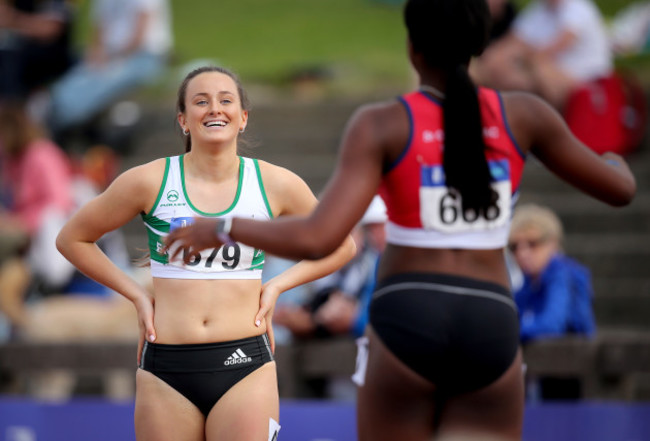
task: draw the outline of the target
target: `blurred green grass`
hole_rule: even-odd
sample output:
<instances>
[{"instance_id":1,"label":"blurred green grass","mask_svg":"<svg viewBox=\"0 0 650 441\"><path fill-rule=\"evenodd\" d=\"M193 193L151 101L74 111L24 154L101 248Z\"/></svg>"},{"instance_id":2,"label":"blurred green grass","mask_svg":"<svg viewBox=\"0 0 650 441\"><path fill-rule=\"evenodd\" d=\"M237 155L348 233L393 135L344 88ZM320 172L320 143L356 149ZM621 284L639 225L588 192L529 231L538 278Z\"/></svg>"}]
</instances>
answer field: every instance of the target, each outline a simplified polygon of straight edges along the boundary
<instances>
[{"instance_id":1,"label":"blurred green grass","mask_svg":"<svg viewBox=\"0 0 650 441\"><path fill-rule=\"evenodd\" d=\"M194 0L190 2L172 0L177 60L182 62L198 58L214 58L237 71L244 78L271 82L280 81L298 70L334 64L348 66L389 78L401 78L405 73L405 34L401 20L400 9L364 0Z\"/></svg>"},{"instance_id":2,"label":"blurred green grass","mask_svg":"<svg viewBox=\"0 0 650 441\"><path fill-rule=\"evenodd\" d=\"M170 0L172 11L174 46L172 65L174 69L202 60L211 60L232 69L240 75L246 84L260 84L276 87L285 87L302 74L318 76L322 87L335 92L355 95L370 94L382 89L397 90L408 88L412 83L412 76L406 53L406 33L402 21L401 0ZM596 0L605 17L611 17L622 8L633 2L629 0ZM87 10L92 0L83 0L79 13L78 40L82 46L88 33ZM520 9L531 0L515 0ZM176 85L179 79L177 74L170 82ZM634 68L636 60L625 64Z\"/></svg>"},{"instance_id":3,"label":"blurred green grass","mask_svg":"<svg viewBox=\"0 0 650 441\"><path fill-rule=\"evenodd\" d=\"M173 67L191 64L197 60L212 60L237 72L247 84L253 83L283 87L302 74L319 76L327 84L340 84L349 93L369 91L387 84L399 88L405 86L411 78L406 53L406 33L403 25L399 0L171 0L174 37ZM82 47L88 36L87 11L92 0L84 0L79 11L77 41Z\"/></svg>"}]
</instances>

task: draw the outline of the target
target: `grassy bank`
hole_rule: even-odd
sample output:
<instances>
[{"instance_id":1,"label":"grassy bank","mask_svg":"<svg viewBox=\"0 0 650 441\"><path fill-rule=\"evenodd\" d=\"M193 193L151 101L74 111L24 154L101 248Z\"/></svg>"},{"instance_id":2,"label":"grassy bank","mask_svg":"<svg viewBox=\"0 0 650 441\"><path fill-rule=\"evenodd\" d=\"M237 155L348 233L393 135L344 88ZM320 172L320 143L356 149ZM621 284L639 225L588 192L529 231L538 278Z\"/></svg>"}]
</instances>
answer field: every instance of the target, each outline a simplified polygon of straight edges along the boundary
<instances>
[{"instance_id":1,"label":"grassy bank","mask_svg":"<svg viewBox=\"0 0 650 441\"><path fill-rule=\"evenodd\" d=\"M171 0L174 36L173 67L186 66L204 60L219 63L238 72L246 84L259 84L276 88L290 87L299 82L316 82L326 93L364 95L375 93L383 88L394 90L408 88L412 79L405 52L405 32L402 20L400 0ZM604 16L611 17L622 8L630 4L630 0L597 0ZM87 10L92 0L86 0L80 4L78 41L82 44L87 34ZM520 8L530 0L515 0ZM168 82L175 86L179 79L175 76Z\"/></svg>"}]
</instances>

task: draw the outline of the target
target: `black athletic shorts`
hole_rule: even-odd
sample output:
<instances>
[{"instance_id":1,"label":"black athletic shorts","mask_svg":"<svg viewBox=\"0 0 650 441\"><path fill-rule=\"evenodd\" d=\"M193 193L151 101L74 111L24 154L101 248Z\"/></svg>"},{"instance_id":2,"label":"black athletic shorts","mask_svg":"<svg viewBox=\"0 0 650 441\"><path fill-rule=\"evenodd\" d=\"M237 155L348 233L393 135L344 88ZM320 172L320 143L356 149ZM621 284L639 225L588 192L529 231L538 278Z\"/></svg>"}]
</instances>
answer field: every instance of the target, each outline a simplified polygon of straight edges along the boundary
<instances>
[{"instance_id":1,"label":"black athletic shorts","mask_svg":"<svg viewBox=\"0 0 650 441\"><path fill-rule=\"evenodd\" d=\"M242 379L266 363L273 360L268 337L264 335L226 342L202 344L161 344L145 342L141 358L140 368L150 372L170 385L194 404L207 416L214 405L229 389Z\"/></svg>"},{"instance_id":2,"label":"black athletic shorts","mask_svg":"<svg viewBox=\"0 0 650 441\"><path fill-rule=\"evenodd\" d=\"M424 273L409 273L392 276L378 283L370 307L370 325L386 347L410 368L436 385L440 391L455 394L477 390L494 382L509 368L515 358L519 344L519 327L517 309L508 289L496 284L463 277Z\"/></svg>"}]
</instances>

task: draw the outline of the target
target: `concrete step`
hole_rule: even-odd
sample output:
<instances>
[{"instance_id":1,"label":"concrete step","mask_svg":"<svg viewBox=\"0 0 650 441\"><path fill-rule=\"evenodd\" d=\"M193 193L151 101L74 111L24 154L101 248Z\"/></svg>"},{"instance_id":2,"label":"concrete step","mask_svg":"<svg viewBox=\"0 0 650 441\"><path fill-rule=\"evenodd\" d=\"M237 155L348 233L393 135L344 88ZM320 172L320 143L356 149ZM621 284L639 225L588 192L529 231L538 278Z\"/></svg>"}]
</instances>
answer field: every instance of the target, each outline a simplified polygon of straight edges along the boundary
<instances>
[{"instance_id":1,"label":"concrete step","mask_svg":"<svg viewBox=\"0 0 650 441\"><path fill-rule=\"evenodd\" d=\"M602 298L627 296L638 297L650 297L650 278L644 277L624 277L616 275L612 276L603 276L593 275L592 281L593 285L598 288L593 290L595 297ZM650 325L650 320L648 321Z\"/></svg>"},{"instance_id":2,"label":"concrete step","mask_svg":"<svg viewBox=\"0 0 650 441\"><path fill-rule=\"evenodd\" d=\"M648 319L650 312L650 295L642 296L621 294L616 296L596 296L594 299L594 310L597 326L630 328L650 330L650 320Z\"/></svg>"},{"instance_id":3,"label":"concrete step","mask_svg":"<svg viewBox=\"0 0 650 441\"><path fill-rule=\"evenodd\" d=\"M592 270L594 293L594 312L598 327L611 327L645 329L650 331L650 278L646 275L641 275L634 277L625 277L618 272L610 276L597 276Z\"/></svg>"},{"instance_id":4,"label":"concrete step","mask_svg":"<svg viewBox=\"0 0 650 441\"><path fill-rule=\"evenodd\" d=\"M604 232L611 233L619 232L626 233L650 233L650 187L639 189L634 199L627 207L613 207L592 198L574 189L570 189L565 192L549 192L545 193L533 192L524 190L519 200L519 204L528 203L535 203L548 206L554 210L560 218L567 234L587 232L592 233Z\"/></svg>"},{"instance_id":5,"label":"concrete step","mask_svg":"<svg viewBox=\"0 0 650 441\"><path fill-rule=\"evenodd\" d=\"M609 256L634 255L642 259L647 257L650 258L650 233L633 233L626 231L619 232L604 232L594 233L588 232L572 233L566 238L564 247L567 252L571 254Z\"/></svg>"},{"instance_id":6,"label":"concrete step","mask_svg":"<svg viewBox=\"0 0 650 441\"><path fill-rule=\"evenodd\" d=\"M630 253L614 255L582 254L574 253L570 255L575 258L590 269L594 275L598 276L639 277L648 277L648 254L641 254L630 252Z\"/></svg>"},{"instance_id":7,"label":"concrete step","mask_svg":"<svg viewBox=\"0 0 650 441\"><path fill-rule=\"evenodd\" d=\"M573 191L579 191L551 172L533 156L528 158L522 177L521 187L524 192L545 193L555 193ZM650 188L650 154L644 152L627 158L628 164L636 179L639 189L646 189Z\"/></svg>"}]
</instances>

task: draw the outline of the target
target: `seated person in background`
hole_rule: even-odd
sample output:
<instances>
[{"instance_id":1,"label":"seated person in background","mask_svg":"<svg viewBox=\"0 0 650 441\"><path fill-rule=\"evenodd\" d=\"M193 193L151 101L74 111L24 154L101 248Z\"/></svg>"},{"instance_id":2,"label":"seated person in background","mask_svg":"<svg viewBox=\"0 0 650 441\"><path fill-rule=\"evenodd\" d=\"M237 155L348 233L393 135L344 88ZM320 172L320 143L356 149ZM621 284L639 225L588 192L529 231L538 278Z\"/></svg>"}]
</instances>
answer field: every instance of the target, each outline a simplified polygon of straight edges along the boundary
<instances>
[{"instance_id":1,"label":"seated person in background","mask_svg":"<svg viewBox=\"0 0 650 441\"><path fill-rule=\"evenodd\" d=\"M113 168L109 163L112 158L110 151L102 153L97 147L88 151L84 156L78 171L74 171L74 161L56 144L45 135L42 127L32 119L22 102L10 102L0 107L0 313L19 334L27 325L27 317L24 303L34 296L39 299L46 296L64 294L95 294L110 295L109 290L84 276L59 253L55 245L56 235L70 215L79 207L104 189L112 178ZM118 231L103 236L98 244L121 268L126 269L132 266L122 234ZM96 169L103 166L107 169L104 173ZM98 156L107 157L102 162Z\"/></svg>"},{"instance_id":2,"label":"seated person in background","mask_svg":"<svg viewBox=\"0 0 650 441\"><path fill-rule=\"evenodd\" d=\"M510 34L515 19L517 15L517 8L511 0L487 0L488 7L491 15L492 23L490 30L488 44L481 55L473 58L469 67L471 76L475 83L480 84L484 84L490 76L492 67L490 62L493 58L492 51L501 46L497 43L501 41ZM487 64L482 60L488 60Z\"/></svg>"},{"instance_id":3,"label":"seated person in background","mask_svg":"<svg viewBox=\"0 0 650 441\"><path fill-rule=\"evenodd\" d=\"M303 305L294 305L278 304L273 317L274 323L288 328L295 337L328 337L342 335L358 337L363 334L367 320L367 309L374 286L376 265L385 245L384 224L386 220L386 208L380 196L376 196L359 224L351 234L357 246L357 254L347 265L337 272L311 283L312 297Z\"/></svg>"},{"instance_id":4,"label":"seated person in background","mask_svg":"<svg viewBox=\"0 0 650 441\"><path fill-rule=\"evenodd\" d=\"M587 268L563 254L562 247L563 228L559 219L550 209L533 204L526 204L517 208L514 213L509 240L509 248L523 276L523 285L514 293L520 316L520 334L522 342L538 339L575 335L592 336L595 331L595 322L592 307L592 295L591 276Z\"/></svg>"},{"instance_id":5,"label":"seated person in background","mask_svg":"<svg viewBox=\"0 0 650 441\"><path fill-rule=\"evenodd\" d=\"M72 34L75 15L74 2L63 0L0 0L0 102L11 100L24 100L65 73L75 63L75 56L72 44Z\"/></svg>"},{"instance_id":6,"label":"seated person in background","mask_svg":"<svg viewBox=\"0 0 650 441\"><path fill-rule=\"evenodd\" d=\"M645 0L641 0L632 3L618 10L616 14L609 22L610 43L613 51L617 56L632 56L642 54L647 54L650 50L650 1Z\"/></svg>"},{"instance_id":7,"label":"seated person in background","mask_svg":"<svg viewBox=\"0 0 650 441\"><path fill-rule=\"evenodd\" d=\"M570 93L583 83L610 75L613 68L612 54L608 40L607 31L598 8L589 0L533 0L517 17L508 36L495 43L493 48L481 56L481 77L477 79L482 85L505 90L521 90L535 93L543 97L561 111Z\"/></svg>"},{"instance_id":8,"label":"seated person in background","mask_svg":"<svg viewBox=\"0 0 650 441\"><path fill-rule=\"evenodd\" d=\"M0 109L0 250L0 307L14 325L20 325L25 318L19 313L27 287L35 277L46 286L59 287L67 282L74 269L55 248L55 235L74 208L71 184L72 176L69 159L61 149L43 134L39 127L28 115L22 103L5 103Z\"/></svg>"},{"instance_id":9,"label":"seated person in background","mask_svg":"<svg viewBox=\"0 0 650 441\"><path fill-rule=\"evenodd\" d=\"M118 100L138 87L149 83L157 78L167 65L167 59L172 43L172 30L168 0L92 0L90 22L91 20L92 34L86 57L51 87L51 100L48 120L50 128L56 137L61 137L63 133L89 123Z\"/></svg>"},{"instance_id":10,"label":"seated person in background","mask_svg":"<svg viewBox=\"0 0 650 441\"><path fill-rule=\"evenodd\" d=\"M516 17L517 11L516 7L513 1L509 0L487 0L488 5L492 19L492 26L490 30L489 45L497 41L508 34Z\"/></svg>"}]
</instances>

